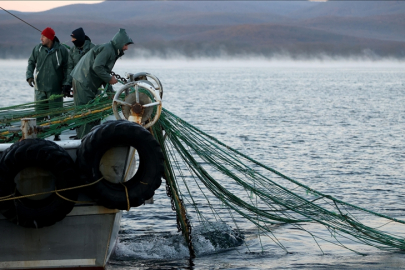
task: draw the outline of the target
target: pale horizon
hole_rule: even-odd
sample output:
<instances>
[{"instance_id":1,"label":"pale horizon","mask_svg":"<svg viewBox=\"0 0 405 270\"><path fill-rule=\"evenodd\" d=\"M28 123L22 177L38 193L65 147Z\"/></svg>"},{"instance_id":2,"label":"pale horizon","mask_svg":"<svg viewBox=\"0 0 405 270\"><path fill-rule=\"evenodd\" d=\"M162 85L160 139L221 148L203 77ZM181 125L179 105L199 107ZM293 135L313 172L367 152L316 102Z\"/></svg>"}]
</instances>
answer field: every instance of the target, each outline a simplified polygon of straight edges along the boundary
<instances>
[{"instance_id":1,"label":"pale horizon","mask_svg":"<svg viewBox=\"0 0 405 270\"><path fill-rule=\"evenodd\" d=\"M88 0L86 1L0 1L0 7L8 11L31 12L40 12L48 10L59 7L64 6L75 4L94 4L103 2L105 1Z\"/></svg>"}]
</instances>

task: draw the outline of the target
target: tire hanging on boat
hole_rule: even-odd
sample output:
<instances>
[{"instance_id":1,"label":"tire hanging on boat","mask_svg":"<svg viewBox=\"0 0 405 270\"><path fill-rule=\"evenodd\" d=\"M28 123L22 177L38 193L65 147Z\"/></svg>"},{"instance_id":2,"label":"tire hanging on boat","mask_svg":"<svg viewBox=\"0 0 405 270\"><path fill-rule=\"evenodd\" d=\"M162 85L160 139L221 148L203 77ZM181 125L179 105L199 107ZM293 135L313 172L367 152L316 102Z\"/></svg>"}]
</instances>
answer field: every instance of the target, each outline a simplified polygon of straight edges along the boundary
<instances>
[{"instance_id":1,"label":"tire hanging on boat","mask_svg":"<svg viewBox=\"0 0 405 270\"><path fill-rule=\"evenodd\" d=\"M4 197L14 193L14 197L23 195L18 190L15 178L23 169L31 167L38 167L52 173L54 188L58 190L71 187L77 186L78 182L78 177L75 172L75 166L74 162L67 152L62 147L51 141L40 139L26 139L14 144L3 152L0 162L0 197ZM50 195L42 199L36 199L24 198L4 201L0 202L0 213L12 222L18 225L29 228L38 228L50 226L63 219L73 208L75 204L60 197L54 193L50 193ZM77 200L77 194L76 190L58 192L60 195L71 200ZM29 185L30 183L25 182L21 185Z\"/></svg>"},{"instance_id":2,"label":"tire hanging on boat","mask_svg":"<svg viewBox=\"0 0 405 270\"><path fill-rule=\"evenodd\" d=\"M139 164L138 169L133 177L125 183L113 183L104 179L87 188L88 195L95 200L98 204L111 209L127 210L128 206L135 207L142 205L145 201L153 196L155 191L161 184L161 178L163 174L163 164L164 158L159 144L154 138L150 132L140 125L126 120L117 120L115 121L108 121L101 125L96 126L83 138L81 146L77 149L77 158L76 163L80 173L82 181L87 184L94 182L103 177L99 168L101 159L108 149L118 146L131 146L136 149L139 156ZM125 188L126 187L128 194L128 201Z\"/></svg>"}]
</instances>

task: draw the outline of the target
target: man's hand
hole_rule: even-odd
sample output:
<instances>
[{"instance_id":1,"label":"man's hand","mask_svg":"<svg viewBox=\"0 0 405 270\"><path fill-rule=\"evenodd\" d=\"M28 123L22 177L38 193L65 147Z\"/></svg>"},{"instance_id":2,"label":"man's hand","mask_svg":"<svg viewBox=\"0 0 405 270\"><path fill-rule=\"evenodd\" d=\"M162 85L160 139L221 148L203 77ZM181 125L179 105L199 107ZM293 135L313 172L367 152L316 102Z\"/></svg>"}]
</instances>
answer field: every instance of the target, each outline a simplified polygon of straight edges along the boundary
<instances>
[{"instance_id":1,"label":"man's hand","mask_svg":"<svg viewBox=\"0 0 405 270\"><path fill-rule=\"evenodd\" d=\"M115 77L116 76L112 76L109 82L110 85L116 84L118 81Z\"/></svg>"},{"instance_id":2,"label":"man's hand","mask_svg":"<svg viewBox=\"0 0 405 270\"><path fill-rule=\"evenodd\" d=\"M71 86L69 85L63 85L63 87L62 88L64 97L73 97L73 95L71 95Z\"/></svg>"},{"instance_id":3,"label":"man's hand","mask_svg":"<svg viewBox=\"0 0 405 270\"><path fill-rule=\"evenodd\" d=\"M35 84L34 79L35 78L31 78L27 79L28 84L32 87L34 87Z\"/></svg>"}]
</instances>

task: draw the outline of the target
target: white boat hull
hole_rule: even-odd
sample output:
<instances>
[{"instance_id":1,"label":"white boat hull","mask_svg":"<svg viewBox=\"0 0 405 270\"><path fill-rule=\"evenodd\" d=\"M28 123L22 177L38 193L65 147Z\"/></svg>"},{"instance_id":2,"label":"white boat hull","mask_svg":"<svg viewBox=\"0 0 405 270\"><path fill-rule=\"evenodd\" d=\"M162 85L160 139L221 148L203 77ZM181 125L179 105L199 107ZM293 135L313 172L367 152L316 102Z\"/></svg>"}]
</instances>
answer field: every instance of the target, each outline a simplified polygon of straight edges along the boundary
<instances>
[{"instance_id":1,"label":"white boat hull","mask_svg":"<svg viewBox=\"0 0 405 270\"><path fill-rule=\"evenodd\" d=\"M4 218L0 216L0 228L2 239L0 246L0 269L47 269L51 268L56 269L76 268L103 269L114 249L118 234L122 212L117 210L108 209L101 206L76 206L70 214L61 221L52 226L39 229L33 229L21 227L13 224Z\"/></svg>"},{"instance_id":2,"label":"white boat hull","mask_svg":"<svg viewBox=\"0 0 405 270\"><path fill-rule=\"evenodd\" d=\"M16 225L0 215L0 269L71 269L90 270L103 269L114 249L118 235L122 211L115 209L110 209L97 205L77 203L71 212L62 220L51 226L38 229L26 228ZM103 168L111 179L118 181L122 180L129 164L128 159L129 147L119 147L114 150L110 150L103 158ZM81 141L64 140L56 143L65 149L74 160L76 159L76 150ZM12 145L12 144L1 144L0 153ZM90 201L86 195L81 194L78 201ZM125 177L130 178L134 172L134 168L130 168L130 173Z\"/></svg>"}]
</instances>

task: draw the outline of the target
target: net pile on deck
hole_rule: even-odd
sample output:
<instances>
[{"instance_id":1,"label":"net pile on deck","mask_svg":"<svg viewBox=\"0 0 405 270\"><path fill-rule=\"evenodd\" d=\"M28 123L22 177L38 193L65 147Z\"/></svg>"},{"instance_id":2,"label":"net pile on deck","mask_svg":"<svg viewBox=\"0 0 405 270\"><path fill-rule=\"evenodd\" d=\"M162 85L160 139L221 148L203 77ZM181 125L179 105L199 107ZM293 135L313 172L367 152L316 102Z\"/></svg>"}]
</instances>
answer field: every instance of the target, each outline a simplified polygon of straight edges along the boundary
<instances>
[{"instance_id":1,"label":"net pile on deck","mask_svg":"<svg viewBox=\"0 0 405 270\"><path fill-rule=\"evenodd\" d=\"M44 131L38 134L38 138L45 138L49 136L69 129L73 129L81 125L100 119L102 119L112 114L112 106L111 106L113 94L106 92L97 96L93 101L88 104L80 106L75 106L73 101L66 101L63 103L63 107L49 109L48 101L62 96L51 96L49 100L46 100L18 105L8 107L0 108L0 143L14 142L19 140L21 137L21 132L14 133L9 131L9 128L14 125L19 126L22 118L37 118L37 125L50 127Z\"/></svg>"},{"instance_id":2,"label":"net pile on deck","mask_svg":"<svg viewBox=\"0 0 405 270\"><path fill-rule=\"evenodd\" d=\"M405 250L404 236L390 233L390 229L393 224L405 228L405 222L355 206L314 190L254 160L217 140L164 109L160 118L152 128L152 132L162 147L165 157L165 173L168 191L175 191L180 197L173 208L178 210L178 214L192 221L179 227L199 224L208 231L217 230L217 222L232 223L239 231L238 220L248 220L261 234L267 236L283 249L288 251L274 233L275 224L289 224L309 233L317 244L319 239L347 248L342 242L348 239L356 243L361 243L387 250L393 249ZM12 125L20 125L20 118L33 117L38 119L37 125L49 126L46 132L41 133L37 136L43 138L105 117L112 114L112 94L104 92L89 104L75 107L72 101L64 102L64 107L45 110L42 102L34 102L0 109L0 143L15 142L21 137L21 133L13 133L7 129ZM322 225L330 231L331 237L327 238L312 231L305 230L303 223L314 222ZM188 213L180 209L179 203L185 205ZM372 219L374 226L366 224Z\"/></svg>"}]
</instances>

